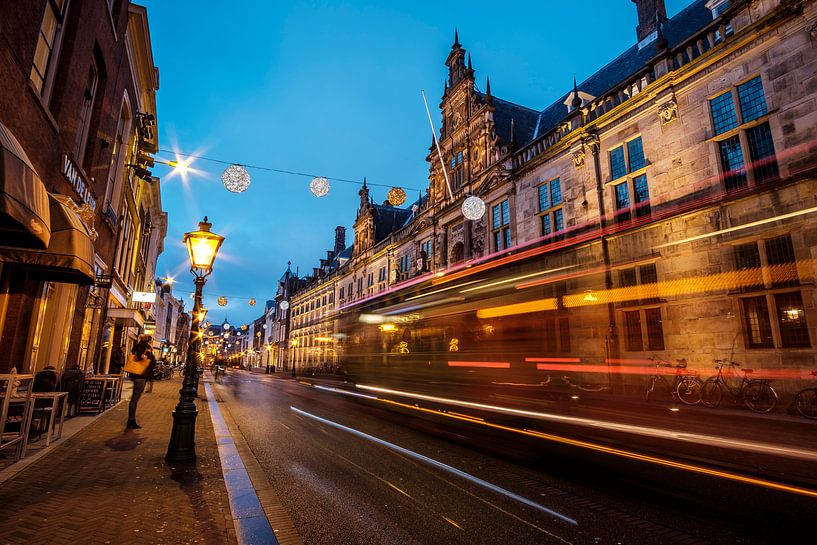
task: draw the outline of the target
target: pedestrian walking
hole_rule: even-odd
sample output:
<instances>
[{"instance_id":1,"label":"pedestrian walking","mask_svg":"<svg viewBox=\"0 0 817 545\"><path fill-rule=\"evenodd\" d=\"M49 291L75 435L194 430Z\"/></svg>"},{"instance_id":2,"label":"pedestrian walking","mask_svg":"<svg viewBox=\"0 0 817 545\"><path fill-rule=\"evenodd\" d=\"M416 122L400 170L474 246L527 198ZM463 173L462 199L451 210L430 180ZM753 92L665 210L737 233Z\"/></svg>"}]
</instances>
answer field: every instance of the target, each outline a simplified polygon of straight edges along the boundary
<instances>
[{"instance_id":1,"label":"pedestrian walking","mask_svg":"<svg viewBox=\"0 0 817 545\"><path fill-rule=\"evenodd\" d=\"M131 355L125 365L125 369L133 383L133 390L131 399L129 404L128 419L126 426L127 429L141 429L136 420L136 412L138 403L145 389L146 383L148 378L152 373L155 366L155 359L151 351L151 336L144 335L139 337L138 341L131 351Z\"/></svg>"}]
</instances>

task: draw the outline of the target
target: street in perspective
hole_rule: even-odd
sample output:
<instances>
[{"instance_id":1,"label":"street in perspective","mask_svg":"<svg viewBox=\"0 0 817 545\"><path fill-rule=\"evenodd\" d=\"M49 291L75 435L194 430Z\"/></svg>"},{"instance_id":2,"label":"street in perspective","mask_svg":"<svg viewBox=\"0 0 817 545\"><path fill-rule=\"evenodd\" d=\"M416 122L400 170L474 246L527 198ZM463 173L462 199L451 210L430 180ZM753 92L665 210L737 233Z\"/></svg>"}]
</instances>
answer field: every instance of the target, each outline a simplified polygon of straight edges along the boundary
<instances>
[{"instance_id":1,"label":"street in perspective","mask_svg":"<svg viewBox=\"0 0 817 545\"><path fill-rule=\"evenodd\" d=\"M817 501L817 0L610 0L498 3L323 1L14 0L0 3L0 544L313 545L424 544L789 544L814 536Z\"/></svg>"}]
</instances>

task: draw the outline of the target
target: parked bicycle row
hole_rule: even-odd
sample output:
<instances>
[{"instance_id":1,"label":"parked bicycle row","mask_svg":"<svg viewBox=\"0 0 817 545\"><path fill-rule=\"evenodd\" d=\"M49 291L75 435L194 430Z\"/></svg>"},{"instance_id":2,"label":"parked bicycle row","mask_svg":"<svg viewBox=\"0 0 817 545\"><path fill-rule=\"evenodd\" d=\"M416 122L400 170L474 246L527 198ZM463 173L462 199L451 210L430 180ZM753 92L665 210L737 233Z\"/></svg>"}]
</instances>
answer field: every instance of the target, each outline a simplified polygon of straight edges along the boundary
<instances>
[{"instance_id":1,"label":"parked bicycle row","mask_svg":"<svg viewBox=\"0 0 817 545\"><path fill-rule=\"evenodd\" d=\"M671 397L689 405L701 404L710 408L717 408L725 397L736 404L743 404L753 411L759 413L768 413L774 410L779 400L779 396L771 384L771 379L753 378L754 370L741 368L741 364L730 360L719 359L715 361L716 374L705 380L701 379L698 374L687 369L686 359L677 359L675 365L655 358L651 358L655 365L655 372L649 379L645 392L647 402L658 391L670 392ZM817 386L802 389L795 396L794 406L799 414L810 419L817 419ZM662 367L676 368L670 382L667 373L661 371ZM813 371L812 375L817 377L817 371Z\"/></svg>"}]
</instances>

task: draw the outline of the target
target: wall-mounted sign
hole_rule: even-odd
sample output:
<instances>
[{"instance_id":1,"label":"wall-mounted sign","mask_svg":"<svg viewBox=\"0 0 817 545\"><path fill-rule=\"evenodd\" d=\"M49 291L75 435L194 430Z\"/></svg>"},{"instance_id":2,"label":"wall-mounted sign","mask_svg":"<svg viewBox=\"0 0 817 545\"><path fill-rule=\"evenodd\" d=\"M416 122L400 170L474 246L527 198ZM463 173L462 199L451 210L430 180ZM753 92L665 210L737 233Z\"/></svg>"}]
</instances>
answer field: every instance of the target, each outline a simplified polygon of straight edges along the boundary
<instances>
[{"instance_id":1,"label":"wall-mounted sign","mask_svg":"<svg viewBox=\"0 0 817 545\"><path fill-rule=\"evenodd\" d=\"M79 195L83 203L88 204L92 210L96 210L96 201L91 192L90 185L74 162L65 154L63 154L62 161L62 173L78 195Z\"/></svg>"},{"instance_id":2,"label":"wall-mounted sign","mask_svg":"<svg viewBox=\"0 0 817 545\"><path fill-rule=\"evenodd\" d=\"M111 288L112 284L112 275L96 275L95 284L96 288Z\"/></svg>"},{"instance_id":3,"label":"wall-mounted sign","mask_svg":"<svg viewBox=\"0 0 817 545\"><path fill-rule=\"evenodd\" d=\"M156 292L134 292L132 296L132 301L134 302L151 303L155 302L156 298Z\"/></svg>"}]
</instances>

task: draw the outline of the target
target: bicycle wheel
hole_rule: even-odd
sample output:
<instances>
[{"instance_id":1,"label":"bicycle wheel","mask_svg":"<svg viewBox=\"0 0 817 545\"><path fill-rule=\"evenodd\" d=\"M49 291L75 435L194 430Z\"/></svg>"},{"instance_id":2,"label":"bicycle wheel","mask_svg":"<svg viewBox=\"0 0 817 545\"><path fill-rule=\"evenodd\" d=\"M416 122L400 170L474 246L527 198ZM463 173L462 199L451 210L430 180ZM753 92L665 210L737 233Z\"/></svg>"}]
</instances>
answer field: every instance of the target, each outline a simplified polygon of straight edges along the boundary
<instances>
[{"instance_id":1,"label":"bicycle wheel","mask_svg":"<svg viewBox=\"0 0 817 545\"><path fill-rule=\"evenodd\" d=\"M744 403L753 411L759 413L767 413L771 411L775 408L778 398L777 394L769 384L759 381L752 381L744 388L742 396Z\"/></svg>"},{"instance_id":2,"label":"bicycle wheel","mask_svg":"<svg viewBox=\"0 0 817 545\"><path fill-rule=\"evenodd\" d=\"M656 383L656 379L652 378L646 390L645 391L645 401L649 401L650 397L654 390Z\"/></svg>"},{"instance_id":3,"label":"bicycle wheel","mask_svg":"<svg viewBox=\"0 0 817 545\"><path fill-rule=\"evenodd\" d=\"M701 403L705 406L711 408L715 408L719 406L723 396L723 392L721 384L717 380L716 378L709 378L703 384L701 390Z\"/></svg>"},{"instance_id":4,"label":"bicycle wheel","mask_svg":"<svg viewBox=\"0 0 817 545\"><path fill-rule=\"evenodd\" d=\"M797 410L803 417L811 419L817 419L817 388L807 388L798 392L795 398L795 406Z\"/></svg>"},{"instance_id":5,"label":"bicycle wheel","mask_svg":"<svg viewBox=\"0 0 817 545\"><path fill-rule=\"evenodd\" d=\"M691 405L696 405L701 401L702 393L702 383L700 379L692 378L685 378L680 380L676 389L676 395L684 404Z\"/></svg>"}]
</instances>

